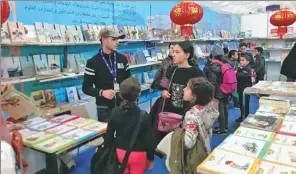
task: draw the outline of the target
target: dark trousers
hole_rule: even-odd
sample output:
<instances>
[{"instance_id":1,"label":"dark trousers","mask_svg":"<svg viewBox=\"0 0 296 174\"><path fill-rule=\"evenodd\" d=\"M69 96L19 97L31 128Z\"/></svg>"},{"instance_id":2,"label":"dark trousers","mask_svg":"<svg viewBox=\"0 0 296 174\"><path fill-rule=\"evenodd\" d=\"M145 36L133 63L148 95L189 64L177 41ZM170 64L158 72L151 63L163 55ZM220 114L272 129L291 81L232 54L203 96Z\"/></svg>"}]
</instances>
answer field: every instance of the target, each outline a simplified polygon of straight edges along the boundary
<instances>
[{"instance_id":1,"label":"dark trousers","mask_svg":"<svg viewBox=\"0 0 296 174\"><path fill-rule=\"evenodd\" d=\"M97 111L98 121L103 122L108 122L110 115L111 110L107 107L102 106L98 106L97 109Z\"/></svg>"},{"instance_id":2,"label":"dark trousers","mask_svg":"<svg viewBox=\"0 0 296 174\"><path fill-rule=\"evenodd\" d=\"M219 111L219 115L218 119L220 132L226 131L225 130L226 126L228 129L228 111L227 102L228 104L227 99L229 98L225 96L223 99L219 99L219 103L218 107Z\"/></svg>"},{"instance_id":3,"label":"dark trousers","mask_svg":"<svg viewBox=\"0 0 296 174\"><path fill-rule=\"evenodd\" d=\"M248 95L244 96L246 97L245 109L243 103L244 102L243 99L244 101L243 96L243 91L238 91L239 99L240 108L241 112L241 118L243 118L243 115L245 119L249 114L249 106L250 96Z\"/></svg>"}]
</instances>

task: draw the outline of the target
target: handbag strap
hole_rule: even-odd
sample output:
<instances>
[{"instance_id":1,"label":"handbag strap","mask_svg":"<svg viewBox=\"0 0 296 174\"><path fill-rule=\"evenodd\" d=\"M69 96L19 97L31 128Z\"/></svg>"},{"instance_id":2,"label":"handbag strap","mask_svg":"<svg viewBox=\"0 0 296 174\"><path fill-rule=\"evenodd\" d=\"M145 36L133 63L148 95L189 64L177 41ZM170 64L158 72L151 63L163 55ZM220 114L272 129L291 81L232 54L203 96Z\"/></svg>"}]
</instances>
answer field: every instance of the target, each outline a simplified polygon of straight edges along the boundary
<instances>
[{"instance_id":1,"label":"handbag strap","mask_svg":"<svg viewBox=\"0 0 296 174\"><path fill-rule=\"evenodd\" d=\"M178 68L179 67L176 67L173 72L170 80L168 90L170 89L172 81L176 71ZM165 98L163 101L161 112L163 112L165 104Z\"/></svg>"},{"instance_id":2,"label":"handbag strap","mask_svg":"<svg viewBox=\"0 0 296 174\"><path fill-rule=\"evenodd\" d=\"M140 130L142 124L145 116L145 113L142 109L140 112L140 116L139 121L133 134L132 133L132 137L129 143L129 145L123 160L122 164L120 166L120 174L122 174L124 171L126 167L128 160L129 157L132 149L134 145Z\"/></svg>"}]
</instances>

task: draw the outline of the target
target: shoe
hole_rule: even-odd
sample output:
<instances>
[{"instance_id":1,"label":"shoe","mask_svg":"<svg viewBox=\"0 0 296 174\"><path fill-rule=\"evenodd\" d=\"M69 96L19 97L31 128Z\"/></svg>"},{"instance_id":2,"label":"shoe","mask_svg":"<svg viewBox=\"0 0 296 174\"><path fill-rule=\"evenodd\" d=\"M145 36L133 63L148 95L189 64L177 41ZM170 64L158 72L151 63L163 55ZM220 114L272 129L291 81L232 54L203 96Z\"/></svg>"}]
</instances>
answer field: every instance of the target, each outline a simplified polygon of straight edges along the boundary
<instances>
[{"instance_id":1,"label":"shoe","mask_svg":"<svg viewBox=\"0 0 296 174\"><path fill-rule=\"evenodd\" d=\"M223 131L222 133L219 129L217 130L215 130L214 129L213 134L218 135L222 135L227 133L227 131Z\"/></svg>"},{"instance_id":2,"label":"shoe","mask_svg":"<svg viewBox=\"0 0 296 174\"><path fill-rule=\"evenodd\" d=\"M235 120L238 124L239 123L242 122L242 118L240 117Z\"/></svg>"},{"instance_id":3,"label":"shoe","mask_svg":"<svg viewBox=\"0 0 296 174\"><path fill-rule=\"evenodd\" d=\"M219 127L215 127L214 130L219 130ZM228 131L228 127L226 127L225 129L226 133Z\"/></svg>"}]
</instances>

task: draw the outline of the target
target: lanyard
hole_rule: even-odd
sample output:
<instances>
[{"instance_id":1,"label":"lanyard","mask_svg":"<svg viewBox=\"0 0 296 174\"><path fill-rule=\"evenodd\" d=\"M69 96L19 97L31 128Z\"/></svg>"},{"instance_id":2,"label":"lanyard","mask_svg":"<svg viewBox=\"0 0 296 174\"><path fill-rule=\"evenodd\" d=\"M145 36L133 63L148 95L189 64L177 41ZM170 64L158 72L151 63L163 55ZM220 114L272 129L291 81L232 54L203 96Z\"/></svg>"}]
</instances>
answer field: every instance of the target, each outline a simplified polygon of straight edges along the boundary
<instances>
[{"instance_id":1,"label":"lanyard","mask_svg":"<svg viewBox=\"0 0 296 174\"><path fill-rule=\"evenodd\" d=\"M102 59L104 60L105 64L107 67L109 71L112 75L114 79L115 83L117 83L117 75L116 60L117 62L116 57L116 52L114 52L114 58L113 67L113 71L112 69L108 63L107 62L103 54L103 51L102 50L100 51ZM110 62L111 64L111 61Z\"/></svg>"}]
</instances>

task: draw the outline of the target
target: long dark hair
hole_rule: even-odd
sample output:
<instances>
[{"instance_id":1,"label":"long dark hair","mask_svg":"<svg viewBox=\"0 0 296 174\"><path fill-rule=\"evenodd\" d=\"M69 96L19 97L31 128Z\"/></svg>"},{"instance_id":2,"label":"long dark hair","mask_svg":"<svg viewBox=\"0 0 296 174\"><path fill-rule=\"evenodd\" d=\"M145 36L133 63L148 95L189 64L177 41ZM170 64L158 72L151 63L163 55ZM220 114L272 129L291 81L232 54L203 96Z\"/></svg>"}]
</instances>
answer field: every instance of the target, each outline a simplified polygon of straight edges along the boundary
<instances>
[{"instance_id":1,"label":"long dark hair","mask_svg":"<svg viewBox=\"0 0 296 174\"><path fill-rule=\"evenodd\" d=\"M196 105L197 104L203 106L207 105L213 99L214 95L214 88L213 86L206 78L202 77L196 77L198 78L193 78L189 80L189 86L191 90L193 95L196 95L196 99L197 98L193 104L192 102L192 105Z\"/></svg>"},{"instance_id":2,"label":"long dark hair","mask_svg":"<svg viewBox=\"0 0 296 174\"><path fill-rule=\"evenodd\" d=\"M182 41L184 42L180 42L175 45L179 45L185 53L189 53L190 54L188 58L188 62L190 66L196 66L198 65L196 59L197 61L197 59L194 54L194 48L192 43L188 41Z\"/></svg>"}]
</instances>

